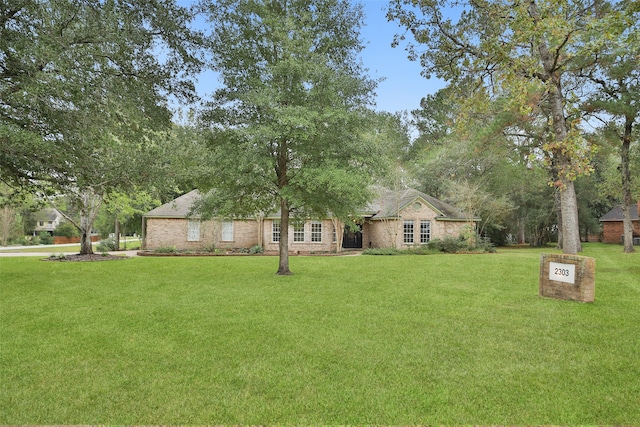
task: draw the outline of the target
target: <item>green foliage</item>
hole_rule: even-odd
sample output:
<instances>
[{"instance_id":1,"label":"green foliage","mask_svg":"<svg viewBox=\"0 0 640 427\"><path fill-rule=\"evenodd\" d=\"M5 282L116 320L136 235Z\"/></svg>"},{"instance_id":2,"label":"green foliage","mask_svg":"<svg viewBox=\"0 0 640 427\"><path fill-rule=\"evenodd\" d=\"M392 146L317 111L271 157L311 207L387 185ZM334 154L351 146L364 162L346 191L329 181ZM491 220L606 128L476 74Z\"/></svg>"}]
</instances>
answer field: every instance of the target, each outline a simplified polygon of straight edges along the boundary
<instances>
[{"instance_id":1,"label":"green foliage","mask_svg":"<svg viewBox=\"0 0 640 427\"><path fill-rule=\"evenodd\" d=\"M50 245L54 243L54 239L52 235L46 232L41 232L32 238L32 244L35 245Z\"/></svg>"},{"instance_id":2,"label":"green foliage","mask_svg":"<svg viewBox=\"0 0 640 427\"><path fill-rule=\"evenodd\" d=\"M427 243L428 249L444 253L490 253L495 252L495 248L491 242L488 239L479 237L474 234L473 236L466 236L462 235L458 237L453 237L449 236L439 239L433 239Z\"/></svg>"},{"instance_id":3,"label":"green foliage","mask_svg":"<svg viewBox=\"0 0 640 427\"><path fill-rule=\"evenodd\" d=\"M427 245L430 249L445 253L455 253L463 249L464 245L462 238L456 237L447 236L443 238L438 238L430 240Z\"/></svg>"},{"instance_id":4,"label":"green foliage","mask_svg":"<svg viewBox=\"0 0 640 427\"><path fill-rule=\"evenodd\" d=\"M639 16L636 2L611 3L606 1L595 4L581 0L561 3L536 1L515 3L495 1L475 2L392 0L387 17L395 20L415 37L408 47L411 58L420 60L425 76L434 75L448 81L459 101L459 109L454 116L432 115L440 126L443 120L455 119L463 140L478 136L489 141L514 143L516 151L523 147L535 147L530 159L542 159L549 172L547 180L557 187L561 209L562 247L566 253L575 253L580 250L578 209L573 181L579 176L589 174L594 170L591 162L595 149L585 138L580 124L582 99L580 93L564 86L592 88L611 78L600 67L612 70L616 77L609 80L613 88L629 78L633 88L619 92L607 89L596 95L601 101L601 95L606 93L619 102L615 115L626 105L636 105L637 88L637 57ZM426 132L438 139L443 139L442 127L436 126L423 116L421 123ZM437 114L451 112L443 104L434 103ZM395 43L400 43L406 36L398 34ZM601 108L594 99L590 109ZM475 127L484 121L480 133Z\"/></svg>"},{"instance_id":5,"label":"green foliage","mask_svg":"<svg viewBox=\"0 0 640 427\"><path fill-rule=\"evenodd\" d=\"M364 255L399 255L403 253L401 250L394 248L369 248L362 251L363 256Z\"/></svg>"},{"instance_id":6,"label":"green foliage","mask_svg":"<svg viewBox=\"0 0 640 427\"><path fill-rule=\"evenodd\" d=\"M110 237L106 239L103 239L98 242L97 249L100 252L104 252L113 251L117 249L116 246L116 238L114 237Z\"/></svg>"},{"instance_id":7,"label":"green foliage","mask_svg":"<svg viewBox=\"0 0 640 427\"><path fill-rule=\"evenodd\" d=\"M213 173L209 174L208 187L214 189L203 202L201 210L205 215L220 216L254 215L258 212L282 211L282 228L287 231L289 215L304 213L323 218L330 212L337 217L346 218L365 205L368 197L366 189L380 168L378 139L365 136L373 115L365 108L371 105L376 82L369 79L357 56L363 47L358 33L363 21L362 8L346 0L265 3L242 0L203 1L204 14L211 27L211 55L214 69L221 74L222 87L217 90L200 117L202 125L207 129ZM280 274L289 274L285 247L281 252Z\"/></svg>"},{"instance_id":8,"label":"green foliage","mask_svg":"<svg viewBox=\"0 0 640 427\"><path fill-rule=\"evenodd\" d=\"M260 254L264 253L264 247L260 245L255 245L249 249L249 253L252 254Z\"/></svg>"},{"instance_id":9,"label":"green foliage","mask_svg":"<svg viewBox=\"0 0 640 427\"><path fill-rule=\"evenodd\" d=\"M79 233L78 229L74 225L67 221L64 221L57 226L53 233L54 236L71 237L78 237Z\"/></svg>"},{"instance_id":10,"label":"green foliage","mask_svg":"<svg viewBox=\"0 0 640 427\"><path fill-rule=\"evenodd\" d=\"M166 246L160 247L154 250L154 253L165 254L178 253L178 251L175 245L171 246Z\"/></svg>"},{"instance_id":11,"label":"green foliage","mask_svg":"<svg viewBox=\"0 0 640 427\"><path fill-rule=\"evenodd\" d=\"M148 4L132 2L68 2L60 1L38 2L15 2L0 9L0 47L2 66L0 77L0 141L5 149L0 157L0 167L3 181L19 185L33 185L36 180L44 180L56 187L68 184L87 186L91 177L100 179L91 181L93 185L110 181L116 173L123 177L140 169L121 167L126 163L136 159L135 151L150 138L150 131L170 125L171 113L166 105L169 92L182 100L190 100L194 85L185 78L200 63L192 54L197 39L187 26L192 17L188 10L170 0Z\"/></svg>"},{"instance_id":12,"label":"green foliage","mask_svg":"<svg viewBox=\"0 0 640 427\"><path fill-rule=\"evenodd\" d=\"M216 252L216 247L214 243L211 243L202 248L202 250L203 252L214 253Z\"/></svg>"}]
</instances>

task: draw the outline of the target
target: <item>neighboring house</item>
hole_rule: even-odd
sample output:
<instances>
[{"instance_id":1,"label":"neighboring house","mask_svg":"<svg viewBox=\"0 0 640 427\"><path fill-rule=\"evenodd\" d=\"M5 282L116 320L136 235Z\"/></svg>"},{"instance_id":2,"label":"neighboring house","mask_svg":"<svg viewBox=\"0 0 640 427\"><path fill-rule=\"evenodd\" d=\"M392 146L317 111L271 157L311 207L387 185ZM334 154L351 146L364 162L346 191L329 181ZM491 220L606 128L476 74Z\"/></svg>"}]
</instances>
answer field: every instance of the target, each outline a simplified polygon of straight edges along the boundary
<instances>
[{"instance_id":1,"label":"neighboring house","mask_svg":"<svg viewBox=\"0 0 640 427\"><path fill-rule=\"evenodd\" d=\"M52 234L56 227L62 222L63 218L61 214L55 209L51 208L46 208L48 209L43 209L35 213L34 216L36 221L36 225L34 231L37 235L39 233L46 232Z\"/></svg>"},{"instance_id":2,"label":"neighboring house","mask_svg":"<svg viewBox=\"0 0 640 427\"><path fill-rule=\"evenodd\" d=\"M432 239L459 235L462 227L466 225L474 226L478 219L469 219L453 206L413 189L402 190L397 192L376 187L377 196L353 223L353 227L346 228L333 218L311 219L298 222L291 218L289 236L289 251L294 252L318 252L335 251L340 240L343 248L395 247L402 248L426 243ZM202 221L197 215L190 216L191 207L200 196L198 191L194 190L147 213L143 218L144 248L151 250L166 247L175 247L179 249L199 249L209 246L222 247L249 248L256 245L263 246L266 251L278 251L280 235L280 217L278 213L256 218ZM337 238L337 233L342 233L342 239Z\"/></svg>"},{"instance_id":3,"label":"neighboring house","mask_svg":"<svg viewBox=\"0 0 640 427\"><path fill-rule=\"evenodd\" d=\"M603 241L606 243L614 243L621 244L623 241L622 237L624 236L622 206L617 206L600 218L603 228ZM636 245L640 245L640 221L639 217L640 205L640 200L638 203L629 206L630 215L632 220L634 243Z\"/></svg>"}]
</instances>

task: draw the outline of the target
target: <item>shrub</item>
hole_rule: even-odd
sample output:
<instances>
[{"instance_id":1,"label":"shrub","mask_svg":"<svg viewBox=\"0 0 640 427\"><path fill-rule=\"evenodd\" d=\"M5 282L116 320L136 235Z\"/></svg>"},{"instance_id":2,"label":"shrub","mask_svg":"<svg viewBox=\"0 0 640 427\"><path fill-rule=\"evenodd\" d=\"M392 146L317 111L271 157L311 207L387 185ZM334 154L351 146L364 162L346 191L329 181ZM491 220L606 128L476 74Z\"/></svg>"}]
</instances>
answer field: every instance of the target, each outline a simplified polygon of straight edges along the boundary
<instances>
[{"instance_id":1,"label":"shrub","mask_svg":"<svg viewBox=\"0 0 640 427\"><path fill-rule=\"evenodd\" d=\"M403 252L395 248L369 248L371 249L367 249L362 252L363 255L399 255Z\"/></svg>"},{"instance_id":2,"label":"shrub","mask_svg":"<svg viewBox=\"0 0 640 427\"><path fill-rule=\"evenodd\" d=\"M25 236L20 236L10 239L9 242L10 244L14 244L22 246L28 246L32 244L32 243L31 239L30 239Z\"/></svg>"},{"instance_id":3,"label":"shrub","mask_svg":"<svg viewBox=\"0 0 640 427\"><path fill-rule=\"evenodd\" d=\"M214 253L216 252L216 248L214 243L212 243L202 248L202 250L203 252Z\"/></svg>"},{"instance_id":4,"label":"shrub","mask_svg":"<svg viewBox=\"0 0 640 427\"><path fill-rule=\"evenodd\" d=\"M43 232L34 237L33 242L34 245L40 244L41 245L50 245L54 243L53 235L52 237L48 232Z\"/></svg>"},{"instance_id":5,"label":"shrub","mask_svg":"<svg viewBox=\"0 0 640 427\"><path fill-rule=\"evenodd\" d=\"M116 249L116 244L115 237L111 237L109 238L100 240L97 246L97 250L100 252L104 252L117 250Z\"/></svg>"},{"instance_id":6,"label":"shrub","mask_svg":"<svg viewBox=\"0 0 640 427\"><path fill-rule=\"evenodd\" d=\"M154 250L154 253L176 253L178 252L176 247L175 245L173 246L161 247Z\"/></svg>"},{"instance_id":7,"label":"shrub","mask_svg":"<svg viewBox=\"0 0 640 427\"><path fill-rule=\"evenodd\" d=\"M56 227L53 233L54 236L69 237L75 237L80 235L76 227L69 222L63 222Z\"/></svg>"},{"instance_id":8,"label":"shrub","mask_svg":"<svg viewBox=\"0 0 640 427\"><path fill-rule=\"evenodd\" d=\"M441 239L433 239L428 242L427 246L432 250L447 253L455 253L463 249L465 245L462 239L458 237L448 236Z\"/></svg>"},{"instance_id":9,"label":"shrub","mask_svg":"<svg viewBox=\"0 0 640 427\"><path fill-rule=\"evenodd\" d=\"M252 254L260 254L264 253L264 248L260 245L255 245L249 249L249 253Z\"/></svg>"},{"instance_id":10,"label":"shrub","mask_svg":"<svg viewBox=\"0 0 640 427\"><path fill-rule=\"evenodd\" d=\"M404 252L404 253L412 255L427 255L435 253L437 251L431 248L430 248L426 245L418 245L407 248Z\"/></svg>"}]
</instances>

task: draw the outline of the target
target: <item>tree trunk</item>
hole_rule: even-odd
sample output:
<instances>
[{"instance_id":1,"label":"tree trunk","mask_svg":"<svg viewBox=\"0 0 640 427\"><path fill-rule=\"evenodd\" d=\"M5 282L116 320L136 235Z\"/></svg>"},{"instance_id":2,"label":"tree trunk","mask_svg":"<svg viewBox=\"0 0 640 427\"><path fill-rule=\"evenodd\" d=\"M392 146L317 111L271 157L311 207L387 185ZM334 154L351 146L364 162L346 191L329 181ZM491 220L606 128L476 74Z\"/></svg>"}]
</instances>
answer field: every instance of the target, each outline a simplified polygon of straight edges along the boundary
<instances>
[{"instance_id":1,"label":"tree trunk","mask_svg":"<svg viewBox=\"0 0 640 427\"><path fill-rule=\"evenodd\" d=\"M560 190L556 188L554 192L554 208L556 213L557 223L557 247L562 249L563 245L563 224L562 219L563 217L561 208L562 206L560 195ZM558 181L557 180L557 176L554 176L554 182Z\"/></svg>"},{"instance_id":2,"label":"tree trunk","mask_svg":"<svg viewBox=\"0 0 640 427\"><path fill-rule=\"evenodd\" d=\"M554 143L551 152L557 162L559 179L555 184L559 187L562 219L560 223L562 230L562 249L564 254L576 254L581 250L577 204L574 182L568 175L572 166L572 158L567 153L566 140L568 132L564 111L564 97L562 89L562 70L557 67L557 61L558 51L554 52L550 50L546 40L540 39L537 48L544 71L543 80L550 85L547 90L554 134ZM535 0L530 0L528 10L531 17L537 23L543 19Z\"/></svg>"},{"instance_id":3,"label":"tree trunk","mask_svg":"<svg viewBox=\"0 0 640 427\"><path fill-rule=\"evenodd\" d=\"M526 242L525 231L525 219L520 217L518 226L517 243L519 244L523 244Z\"/></svg>"},{"instance_id":4,"label":"tree trunk","mask_svg":"<svg viewBox=\"0 0 640 427\"><path fill-rule=\"evenodd\" d=\"M0 217L0 245L5 246L7 245L15 227L16 217L16 213L14 209L8 206L4 206L1 210Z\"/></svg>"},{"instance_id":5,"label":"tree trunk","mask_svg":"<svg viewBox=\"0 0 640 427\"><path fill-rule=\"evenodd\" d=\"M630 151L631 135L633 128L633 117L626 116L624 134L622 139L621 156L621 168L623 199L622 207L623 219L624 241L624 253L630 253L635 252L633 245L633 224L631 218L629 207L632 203L630 165Z\"/></svg>"},{"instance_id":6,"label":"tree trunk","mask_svg":"<svg viewBox=\"0 0 640 427\"><path fill-rule=\"evenodd\" d=\"M88 215L84 212L83 208L81 215L80 221L81 233L81 242L80 253L81 255L90 254L94 253L92 248L91 233L91 229L92 225Z\"/></svg>"},{"instance_id":7,"label":"tree trunk","mask_svg":"<svg viewBox=\"0 0 640 427\"><path fill-rule=\"evenodd\" d=\"M342 248L344 233L344 223L338 218L333 217L331 220L333 225L336 238L336 253L342 253Z\"/></svg>"},{"instance_id":8,"label":"tree trunk","mask_svg":"<svg viewBox=\"0 0 640 427\"><path fill-rule=\"evenodd\" d=\"M288 234L289 224L289 205L287 200L282 196L280 203L281 216L280 227L279 256L279 267L276 275L290 275L292 274L289 268L289 257L288 244L289 238Z\"/></svg>"},{"instance_id":9,"label":"tree trunk","mask_svg":"<svg viewBox=\"0 0 640 427\"><path fill-rule=\"evenodd\" d=\"M80 215L81 246L80 255L93 254L91 238L91 233L95 219L102 201L101 198L90 190L83 190L80 195L81 204Z\"/></svg>"},{"instance_id":10,"label":"tree trunk","mask_svg":"<svg viewBox=\"0 0 640 427\"><path fill-rule=\"evenodd\" d=\"M118 219L116 215L115 223L115 227L114 250L119 251L120 249L120 224Z\"/></svg>"},{"instance_id":11,"label":"tree trunk","mask_svg":"<svg viewBox=\"0 0 640 427\"><path fill-rule=\"evenodd\" d=\"M562 222L563 233L562 234L562 250L564 254L576 254L582 250L581 245L580 238L577 203L574 182L568 178L564 184L564 188L560 191Z\"/></svg>"}]
</instances>

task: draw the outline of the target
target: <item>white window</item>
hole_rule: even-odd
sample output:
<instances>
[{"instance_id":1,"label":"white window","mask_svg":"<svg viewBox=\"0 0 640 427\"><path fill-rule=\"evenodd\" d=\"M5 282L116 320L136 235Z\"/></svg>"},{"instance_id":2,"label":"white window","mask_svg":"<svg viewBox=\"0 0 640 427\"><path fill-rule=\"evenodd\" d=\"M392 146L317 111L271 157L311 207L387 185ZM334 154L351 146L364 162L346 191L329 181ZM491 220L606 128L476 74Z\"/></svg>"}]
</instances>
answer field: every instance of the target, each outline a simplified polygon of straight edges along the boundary
<instances>
[{"instance_id":1,"label":"white window","mask_svg":"<svg viewBox=\"0 0 640 427\"><path fill-rule=\"evenodd\" d=\"M333 228L332 235L332 242L335 243L337 242L337 233L335 225L331 228Z\"/></svg>"},{"instance_id":2,"label":"white window","mask_svg":"<svg viewBox=\"0 0 640 427\"><path fill-rule=\"evenodd\" d=\"M222 233L221 240L224 241L233 241L233 221L222 221Z\"/></svg>"},{"instance_id":3,"label":"white window","mask_svg":"<svg viewBox=\"0 0 640 427\"><path fill-rule=\"evenodd\" d=\"M294 242L304 242L305 240L305 235L304 222L295 222L293 226Z\"/></svg>"},{"instance_id":4,"label":"white window","mask_svg":"<svg viewBox=\"0 0 640 427\"><path fill-rule=\"evenodd\" d=\"M420 243L423 244L428 243L430 239L431 235L430 234L430 221L426 220L421 220L420 223Z\"/></svg>"},{"instance_id":5,"label":"white window","mask_svg":"<svg viewBox=\"0 0 640 427\"><path fill-rule=\"evenodd\" d=\"M188 228L187 241L199 241L200 239L200 221L198 220L188 220Z\"/></svg>"},{"instance_id":6,"label":"white window","mask_svg":"<svg viewBox=\"0 0 640 427\"><path fill-rule=\"evenodd\" d=\"M319 221L312 221L311 224L311 242L322 242L322 223Z\"/></svg>"},{"instance_id":7,"label":"white window","mask_svg":"<svg viewBox=\"0 0 640 427\"><path fill-rule=\"evenodd\" d=\"M412 220L406 220L404 221L403 232L403 240L405 244L413 244L414 242L414 221Z\"/></svg>"},{"instance_id":8,"label":"white window","mask_svg":"<svg viewBox=\"0 0 640 427\"><path fill-rule=\"evenodd\" d=\"M280 240L280 220L273 220L272 225L272 241L275 242L279 242Z\"/></svg>"}]
</instances>

